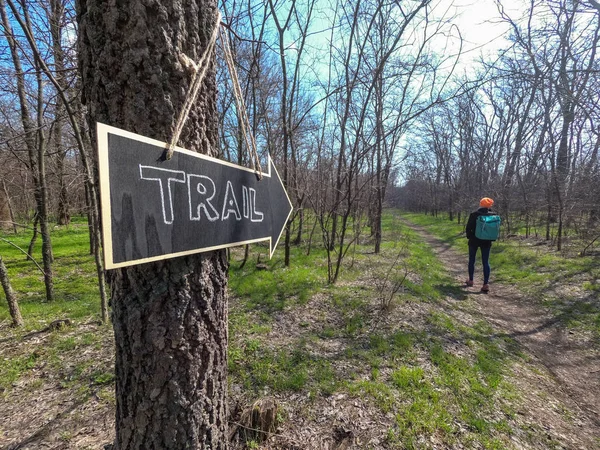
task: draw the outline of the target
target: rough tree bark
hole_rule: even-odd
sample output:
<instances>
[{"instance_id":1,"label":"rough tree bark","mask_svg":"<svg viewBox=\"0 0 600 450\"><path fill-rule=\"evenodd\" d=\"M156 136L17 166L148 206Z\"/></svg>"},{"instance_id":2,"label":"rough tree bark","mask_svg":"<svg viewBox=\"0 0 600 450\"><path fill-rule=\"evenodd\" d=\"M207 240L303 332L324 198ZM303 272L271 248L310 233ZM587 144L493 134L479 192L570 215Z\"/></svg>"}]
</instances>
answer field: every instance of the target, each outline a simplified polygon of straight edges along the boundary
<instances>
[{"instance_id":1,"label":"rough tree bark","mask_svg":"<svg viewBox=\"0 0 600 450\"><path fill-rule=\"evenodd\" d=\"M217 251L114 270L109 273L112 298L112 316L116 346L116 428L115 449L226 449L226 391L227 305L226 290L228 265L225 251ZM80 29L79 54L84 96L92 133L98 121L163 141L169 142L192 76L180 63L180 52L196 61L200 59L214 27L217 13L216 0L156 1L131 0L116 2L96 0L78 0L77 11ZM217 123L214 54L209 59L210 68L179 141L180 145L213 156L217 155Z\"/></svg>"}]
</instances>

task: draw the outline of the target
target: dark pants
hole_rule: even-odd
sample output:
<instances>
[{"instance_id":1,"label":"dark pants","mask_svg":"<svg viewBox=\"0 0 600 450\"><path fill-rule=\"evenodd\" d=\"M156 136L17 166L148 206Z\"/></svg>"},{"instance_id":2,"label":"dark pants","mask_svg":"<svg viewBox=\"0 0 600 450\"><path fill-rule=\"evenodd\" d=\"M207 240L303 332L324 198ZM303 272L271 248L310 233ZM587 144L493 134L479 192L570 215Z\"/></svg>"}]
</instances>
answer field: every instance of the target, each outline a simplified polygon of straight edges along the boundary
<instances>
[{"instance_id":1,"label":"dark pants","mask_svg":"<svg viewBox=\"0 0 600 450\"><path fill-rule=\"evenodd\" d=\"M491 246L481 246L477 245L469 244L469 260L468 264L469 280L473 280L474 275L475 263L476 256L478 247L481 251L481 257L483 268L484 280L484 284L488 284L491 270L489 263L489 258Z\"/></svg>"}]
</instances>

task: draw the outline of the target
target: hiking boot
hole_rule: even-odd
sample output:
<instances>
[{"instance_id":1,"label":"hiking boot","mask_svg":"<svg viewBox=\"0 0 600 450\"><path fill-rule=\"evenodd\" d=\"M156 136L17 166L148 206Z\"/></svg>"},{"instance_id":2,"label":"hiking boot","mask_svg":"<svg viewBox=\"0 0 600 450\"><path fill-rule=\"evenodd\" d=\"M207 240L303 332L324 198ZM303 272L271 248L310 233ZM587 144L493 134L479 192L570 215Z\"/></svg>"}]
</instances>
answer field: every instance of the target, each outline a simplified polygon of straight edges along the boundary
<instances>
[{"instance_id":1,"label":"hiking boot","mask_svg":"<svg viewBox=\"0 0 600 450\"><path fill-rule=\"evenodd\" d=\"M489 291L489 286L488 284L484 284L481 289L481 292L486 293L490 292Z\"/></svg>"},{"instance_id":2,"label":"hiking boot","mask_svg":"<svg viewBox=\"0 0 600 450\"><path fill-rule=\"evenodd\" d=\"M475 283L471 280L467 280L466 279L465 284L468 287L472 287L474 284Z\"/></svg>"}]
</instances>

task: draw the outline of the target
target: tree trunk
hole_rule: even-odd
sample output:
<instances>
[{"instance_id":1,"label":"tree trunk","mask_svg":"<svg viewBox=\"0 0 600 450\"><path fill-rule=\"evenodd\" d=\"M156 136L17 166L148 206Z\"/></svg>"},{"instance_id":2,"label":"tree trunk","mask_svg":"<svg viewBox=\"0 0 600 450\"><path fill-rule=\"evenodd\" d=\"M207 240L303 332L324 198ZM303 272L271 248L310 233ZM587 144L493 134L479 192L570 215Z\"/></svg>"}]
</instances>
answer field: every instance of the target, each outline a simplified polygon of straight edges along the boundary
<instances>
[{"instance_id":1,"label":"tree trunk","mask_svg":"<svg viewBox=\"0 0 600 450\"><path fill-rule=\"evenodd\" d=\"M383 194L382 177L382 163L384 142L383 117L383 71L380 70L374 83L375 87L375 112L376 128L375 157L376 161L375 176L375 210L371 227L375 240L374 253L379 254L381 249L382 235Z\"/></svg>"},{"instance_id":2,"label":"tree trunk","mask_svg":"<svg viewBox=\"0 0 600 450\"><path fill-rule=\"evenodd\" d=\"M37 212L37 210L34 216L32 227L33 233L28 247L27 256L27 260L32 260L31 256L33 253L36 241L37 241L38 231L39 216Z\"/></svg>"},{"instance_id":3,"label":"tree trunk","mask_svg":"<svg viewBox=\"0 0 600 450\"><path fill-rule=\"evenodd\" d=\"M55 152L56 164L56 175L58 179L59 189L57 223L60 225L69 225L70 220L68 190L65 178L65 161L67 153L62 144L63 128L63 116L65 108L59 95L56 100L56 107L53 132L52 137L53 151ZM50 0L50 10L49 21L52 40L52 51L57 81L64 92L68 89L68 84L65 80L65 75L64 52L62 47L65 7L62 0Z\"/></svg>"},{"instance_id":4,"label":"tree trunk","mask_svg":"<svg viewBox=\"0 0 600 450\"><path fill-rule=\"evenodd\" d=\"M281 105L280 103L283 137L282 143L283 165L283 183L287 191L289 187L289 164L288 160L289 152L289 145L291 134L290 125L288 121L288 89L287 66L285 56L285 52L284 35L294 10L294 2L292 2L286 21L284 25L280 24L274 5L272 0L269 1L272 13L278 31L279 45L279 54L282 70ZM284 263L285 267L289 267L290 263L291 221L291 219L286 222L284 244Z\"/></svg>"},{"instance_id":5,"label":"tree trunk","mask_svg":"<svg viewBox=\"0 0 600 450\"><path fill-rule=\"evenodd\" d=\"M23 326L24 322L19 309L17 298L13 290L8 277L8 273L5 265L0 255L0 285L1 283L8 303L9 311L11 317L13 321L12 324L14 326Z\"/></svg>"},{"instance_id":6,"label":"tree trunk","mask_svg":"<svg viewBox=\"0 0 600 450\"><path fill-rule=\"evenodd\" d=\"M240 270L243 269L248 260L249 256L249 244L246 244L244 247L244 255L242 263L241 263L239 268Z\"/></svg>"},{"instance_id":7,"label":"tree trunk","mask_svg":"<svg viewBox=\"0 0 600 450\"><path fill-rule=\"evenodd\" d=\"M302 240L303 231L304 225L304 210L302 207L302 202L300 199L299 204L298 216L299 218L298 229L296 237L293 242L293 244L297 246L301 244Z\"/></svg>"},{"instance_id":8,"label":"tree trunk","mask_svg":"<svg viewBox=\"0 0 600 450\"><path fill-rule=\"evenodd\" d=\"M46 139L44 133L43 122L44 124L43 115L44 85L39 68L36 63L38 87L38 99L37 121L38 125L37 140L38 176L39 185L35 187L39 197L39 217L40 231L42 238L42 257L44 272L44 281L46 293L46 299L49 303L54 300L53 270L52 265L54 259L53 255L50 232L48 208L48 190L46 176Z\"/></svg>"},{"instance_id":9,"label":"tree trunk","mask_svg":"<svg viewBox=\"0 0 600 450\"><path fill-rule=\"evenodd\" d=\"M60 225L69 225L71 220L67 185L65 181L64 165L66 153L62 152L56 156L57 174L59 185L58 211L57 218L57 223Z\"/></svg>"},{"instance_id":10,"label":"tree trunk","mask_svg":"<svg viewBox=\"0 0 600 450\"><path fill-rule=\"evenodd\" d=\"M547 204L546 227L545 238L546 242L551 240L551 235L550 231L553 214L553 202L552 187L548 185L546 188L547 190L547 200L548 198Z\"/></svg>"},{"instance_id":11,"label":"tree trunk","mask_svg":"<svg viewBox=\"0 0 600 450\"><path fill-rule=\"evenodd\" d=\"M178 258L160 263L148 264L112 271L109 275L112 292L112 319L115 332L116 352L116 431L115 450L134 449L226 449L226 391L227 301L225 292L227 265L224 251Z\"/></svg>"},{"instance_id":12,"label":"tree trunk","mask_svg":"<svg viewBox=\"0 0 600 450\"><path fill-rule=\"evenodd\" d=\"M311 251L313 240L314 233L316 229L319 222L318 217L316 214L314 223L312 228L309 234L309 236L307 248L306 255L309 256Z\"/></svg>"},{"instance_id":13,"label":"tree trunk","mask_svg":"<svg viewBox=\"0 0 600 450\"><path fill-rule=\"evenodd\" d=\"M87 221L88 225L89 243L89 254L94 256L95 248L95 229L96 229L93 211L92 210L92 202L90 190L88 183L84 183L85 190L86 208Z\"/></svg>"},{"instance_id":14,"label":"tree trunk","mask_svg":"<svg viewBox=\"0 0 600 450\"><path fill-rule=\"evenodd\" d=\"M116 347L116 428L115 449L223 449L227 447L226 433L227 301L226 291L228 266L225 251L217 251L113 270L109 273ZM77 2L80 31L79 56L82 73L84 100L88 106L90 129L94 130L98 121L166 142L170 141L174 127L191 81L191 74L180 64L180 51L196 62L200 60L215 26L217 8L214 0L192 0L183 2L133 0L115 3L96 0L81 0ZM214 55L208 58L209 68L198 97L187 119L179 144L212 156L217 155L216 93Z\"/></svg>"},{"instance_id":15,"label":"tree trunk","mask_svg":"<svg viewBox=\"0 0 600 450\"><path fill-rule=\"evenodd\" d=\"M14 34L10 20L6 10L6 1L0 0L0 15L2 20L4 35L9 46L14 67L19 101L21 122L23 127L25 144L27 149L28 159L28 167L31 172L34 187L35 187L34 195L36 202L34 221L34 233L29 246L28 255L32 254L34 244L37 237L37 221L39 217L40 209L39 187L37 159L35 140L36 127L32 120L28 99L27 85L24 74L25 72L22 67L20 57L19 48L15 39Z\"/></svg>"}]
</instances>

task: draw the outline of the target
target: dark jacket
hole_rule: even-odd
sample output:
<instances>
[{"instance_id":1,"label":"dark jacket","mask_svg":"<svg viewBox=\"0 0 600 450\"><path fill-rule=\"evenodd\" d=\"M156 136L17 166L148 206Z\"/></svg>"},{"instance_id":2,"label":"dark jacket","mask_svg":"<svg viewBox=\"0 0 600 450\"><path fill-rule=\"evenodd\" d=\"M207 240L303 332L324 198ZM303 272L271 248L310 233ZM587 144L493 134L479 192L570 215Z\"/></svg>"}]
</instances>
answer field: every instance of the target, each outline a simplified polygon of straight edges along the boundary
<instances>
[{"instance_id":1,"label":"dark jacket","mask_svg":"<svg viewBox=\"0 0 600 450\"><path fill-rule=\"evenodd\" d=\"M466 236L469 241L469 246L487 247L491 247L493 241L485 240L481 240L476 237L475 233L477 217L481 215L491 215L495 214L490 208L480 207L479 209L471 213L467 222L465 230L466 232Z\"/></svg>"}]
</instances>

